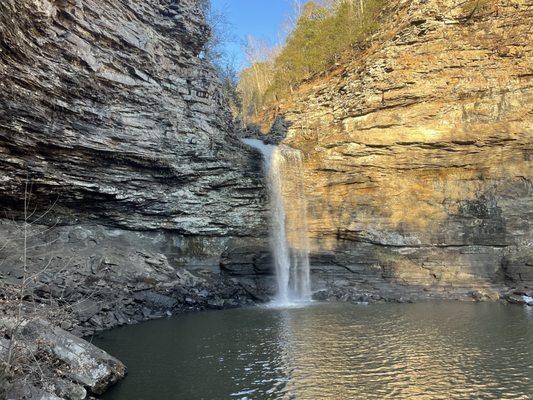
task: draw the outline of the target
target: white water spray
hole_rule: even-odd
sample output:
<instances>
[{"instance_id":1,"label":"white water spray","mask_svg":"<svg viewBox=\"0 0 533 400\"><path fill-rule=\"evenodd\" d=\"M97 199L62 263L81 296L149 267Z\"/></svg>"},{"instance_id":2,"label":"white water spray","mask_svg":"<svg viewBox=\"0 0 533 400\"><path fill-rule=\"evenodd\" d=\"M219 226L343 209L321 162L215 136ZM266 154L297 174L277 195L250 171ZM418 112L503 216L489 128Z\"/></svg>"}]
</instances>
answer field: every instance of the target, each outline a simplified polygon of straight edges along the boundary
<instances>
[{"instance_id":1,"label":"white water spray","mask_svg":"<svg viewBox=\"0 0 533 400\"><path fill-rule=\"evenodd\" d=\"M274 262L278 289L275 303L281 305L289 305L296 302L310 301L311 296L310 279L309 246L307 230L306 200L304 195L303 172L303 162L301 152L286 146L278 146L268 145L259 140L253 139L244 139L243 142L259 150L263 154L265 172L268 178L271 212L270 244Z\"/></svg>"}]
</instances>

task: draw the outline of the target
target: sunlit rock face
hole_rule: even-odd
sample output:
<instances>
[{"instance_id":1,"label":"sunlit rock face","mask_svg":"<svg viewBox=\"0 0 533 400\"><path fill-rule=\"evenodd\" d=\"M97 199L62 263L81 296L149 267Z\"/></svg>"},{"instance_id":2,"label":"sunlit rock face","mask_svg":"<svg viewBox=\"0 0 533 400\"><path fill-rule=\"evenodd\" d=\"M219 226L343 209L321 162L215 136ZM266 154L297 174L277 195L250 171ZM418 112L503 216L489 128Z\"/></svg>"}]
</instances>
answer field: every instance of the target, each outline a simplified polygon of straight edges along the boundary
<instances>
[{"instance_id":1,"label":"sunlit rock face","mask_svg":"<svg viewBox=\"0 0 533 400\"><path fill-rule=\"evenodd\" d=\"M533 11L526 1L412 0L395 5L369 47L324 76L318 77L305 84L294 97L286 101L265 117L265 124L280 116L289 127L284 142L304 151L309 224L315 271L332 280L390 282L445 290L452 287L464 289L504 282L513 285L533 285L533 265L531 245L532 194L531 190L532 100L531 82L533 39L530 27Z\"/></svg>"},{"instance_id":2,"label":"sunlit rock face","mask_svg":"<svg viewBox=\"0 0 533 400\"><path fill-rule=\"evenodd\" d=\"M257 157L234 137L229 108L220 92L220 85L211 67L201 56L201 50L209 36L209 30L196 0L107 1L102 0L53 1L49 0L3 0L0 5L0 137L0 209L18 210L22 208L24 182L28 176L32 184L33 199L43 209L56 202L46 219L66 224L87 221L132 230L166 230L186 235L223 236L260 236L264 231L261 215L264 210L262 179Z\"/></svg>"}]
</instances>

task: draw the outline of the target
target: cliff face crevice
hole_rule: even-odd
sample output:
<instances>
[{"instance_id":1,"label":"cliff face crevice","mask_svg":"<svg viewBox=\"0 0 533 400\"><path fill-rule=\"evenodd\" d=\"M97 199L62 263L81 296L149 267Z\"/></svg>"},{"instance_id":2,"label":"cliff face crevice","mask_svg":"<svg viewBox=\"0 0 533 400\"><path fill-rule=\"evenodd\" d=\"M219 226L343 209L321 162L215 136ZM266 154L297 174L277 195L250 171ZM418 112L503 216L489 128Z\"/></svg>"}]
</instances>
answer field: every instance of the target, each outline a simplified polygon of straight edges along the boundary
<instances>
[{"instance_id":1,"label":"cliff face crevice","mask_svg":"<svg viewBox=\"0 0 533 400\"><path fill-rule=\"evenodd\" d=\"M210 32L196 1L95 1L7 0L0 5L0 169L1 209L21 211L24 183L27 177L32 183L32 196L42 209L56 203L47 220L68 224L83 221L131 230L167 230L186 235L232 236L258 236L265 233L260 215L264 212L262 179L254 154L242 146L234 134L230 113L213 70L200 55Z\"/></svg>"},{"instance_id":2,"label":"cliff face crevice","mask_svg":"<svg viewBox=\"0 0 533 400\"><path fill-rule=\"evenodd\" d=\"M531 4L524 1L469 2L450 0L408 0L391 6L381 28L364 51L350 55L350 61L325 74L303 84L297 93L264 115L264 125L276 118L288 127L284 142L305 152L306 184L309 202L310 233L313 244L315 272L329 275L338 270L343 279L355 281L379 280L434 288L461 287L507 282L514 285L531 285L533 281L531 242L531 213L532 87ZM346 275L346 266L353 271Z\"/></svg>"}]
</instances>

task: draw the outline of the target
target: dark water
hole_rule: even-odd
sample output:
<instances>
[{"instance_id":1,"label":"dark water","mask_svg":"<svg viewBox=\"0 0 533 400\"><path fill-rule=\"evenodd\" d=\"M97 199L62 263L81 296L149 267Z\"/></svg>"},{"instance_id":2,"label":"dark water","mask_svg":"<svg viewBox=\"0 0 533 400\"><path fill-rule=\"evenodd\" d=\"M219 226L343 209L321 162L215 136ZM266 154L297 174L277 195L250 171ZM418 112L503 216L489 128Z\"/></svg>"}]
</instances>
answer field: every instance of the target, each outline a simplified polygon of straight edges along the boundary
<instances>
[{"instance_id":1,"label":"dark water","mask_svg":"<svg viewBox=\"0 0 533 400\"><path fill-rule=\"evenodd\" d=\"M533 308L496 304L450 303L430 303L426 304L332 305L317 305L296 309L245 309L194 314L127 327L108 332L94 342L125 362L129 368L129 377L103 397L108 400L225 399L511 399L533 399Z\"/></svg>"}]
</instances>

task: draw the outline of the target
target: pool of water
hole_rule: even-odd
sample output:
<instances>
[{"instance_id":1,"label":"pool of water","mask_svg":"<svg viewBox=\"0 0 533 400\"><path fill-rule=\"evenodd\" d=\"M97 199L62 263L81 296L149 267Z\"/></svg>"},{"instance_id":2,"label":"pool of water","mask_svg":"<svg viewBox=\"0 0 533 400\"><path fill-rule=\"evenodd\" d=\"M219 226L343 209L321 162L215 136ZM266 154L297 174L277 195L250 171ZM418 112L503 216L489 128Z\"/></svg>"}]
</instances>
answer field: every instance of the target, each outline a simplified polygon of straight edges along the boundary
<instances>
[{"instance_id":1,"label":"pool of water","mask_svg":"<svg viewBox=\"0 0 533 400\"><path fill-rule=\"evenodd\" d=\"M306 307L285 309L253 308L190 314L121 328L104 333L92 342L124 361L129 369L129 376L104 396L106 400L229 399L517 399L533 399L533 308L491 303L444 303L358 305L348 304L314 304Z\"/></svg>"}]
</instances>

